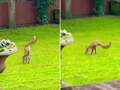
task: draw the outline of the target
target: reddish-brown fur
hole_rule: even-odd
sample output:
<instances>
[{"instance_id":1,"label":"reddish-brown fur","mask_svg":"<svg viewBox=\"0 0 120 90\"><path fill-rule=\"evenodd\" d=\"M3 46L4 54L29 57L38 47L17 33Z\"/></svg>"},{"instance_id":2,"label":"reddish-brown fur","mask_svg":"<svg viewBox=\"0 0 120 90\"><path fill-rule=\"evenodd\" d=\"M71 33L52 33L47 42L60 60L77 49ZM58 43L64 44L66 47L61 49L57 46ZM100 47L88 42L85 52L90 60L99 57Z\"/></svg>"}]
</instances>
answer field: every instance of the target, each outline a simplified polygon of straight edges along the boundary
<instances>
[{"instance_id":1,"label":"reddish-brown fur","mask_svg":"<svg viewBox=\"0 0 120 90\"><path fill-rule=\"evenodd\" d=\"M96 48L99 46L105 49L109 48L111 46L111 42L110 41L108 45L104 45L97 41L94 41L96 42L92 42L91 45L90 43L86 49L85 54L91 54L91 56L94 52L96 55Z\"/></svg>"},{"instance_id":2,"label":"reddish-brown fur","mask_svg":"<svg viewBox=\"0 0 120 90\"><path fill-rule=\"evenodd\" d=\"M31 45L36 43L37 39L35 35L32 40L25 45L24 49L23 62L25 64L30 63L30 57Z\"/></svg>"}]
</instances>

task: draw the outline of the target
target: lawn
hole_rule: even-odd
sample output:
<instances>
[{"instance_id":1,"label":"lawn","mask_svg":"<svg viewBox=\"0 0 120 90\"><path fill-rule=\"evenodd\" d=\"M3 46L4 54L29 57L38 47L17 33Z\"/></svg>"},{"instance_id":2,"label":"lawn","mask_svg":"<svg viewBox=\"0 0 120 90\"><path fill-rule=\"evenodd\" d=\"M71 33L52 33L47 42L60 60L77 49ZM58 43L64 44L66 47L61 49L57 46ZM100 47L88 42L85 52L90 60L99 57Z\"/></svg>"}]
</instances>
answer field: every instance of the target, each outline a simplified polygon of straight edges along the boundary
<instances>
[{"instance_id":1,"label":"lawn","mask_svg":"<svg viewBox=\"0 0 120 90\"><path fill-rule=\"evenodd\" d=\"M63 49L62 64L62 79L67 83L70 85L74 86L81 85L93 84L101 82L106 82L116 80L120 80L120 18L119 20L120 17L110 16L104 16L102 17L92 17L80 18L68 20L63 20L62 23L62 28L64 28L73 34L73 36L75 40L73 44L68 46ZM97 48L97 54L95 55L86 55L84 54L86 46L91 42L95 40L98 40L105 44L106 42L107 44L110 40L112 43L112 44L111 48L107 49Z\"/></svg>"},{"instance_id":2,"label":"lawn","mask_svg":"<svg viewBox=\"0 0 120 90\"><path fill-rule=\"evenodd\" d=\"M18 28L15 30L9 29L8 31L7 29L5 30L0 31L0 38L8 38L16 43L17 47L18 47L18 51L16 54L9 56L9 57L6 62L6 68L4 72L0 74L0 88L2 88L5 90L58 90L59 88L59 26L57 25L46 25L42 26L38 26L30 27ZM34 45L32 46L31 55L31 63L29 64L22 64L22 58L24 50L24 46L26 42L27 41L31 39L33 35L36 35L38 39L38 42Z\"/></svg>"}]
</instances>

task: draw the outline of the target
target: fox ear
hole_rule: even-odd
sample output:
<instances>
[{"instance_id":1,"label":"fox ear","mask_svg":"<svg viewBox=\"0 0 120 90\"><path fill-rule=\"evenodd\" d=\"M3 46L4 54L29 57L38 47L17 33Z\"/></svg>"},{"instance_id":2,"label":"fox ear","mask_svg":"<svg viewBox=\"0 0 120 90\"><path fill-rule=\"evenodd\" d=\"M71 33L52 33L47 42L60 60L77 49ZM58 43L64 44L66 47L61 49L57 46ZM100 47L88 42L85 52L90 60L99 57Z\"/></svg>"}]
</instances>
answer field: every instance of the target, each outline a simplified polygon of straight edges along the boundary
<instances>
[{"instance_id":1,"label":"fox ear","mask_svg":"<svg viewBox=\"0 0 120 90\"><path fill-rule=\"evenodd\" d=\"M33 38L35 40L38 38L34 35Z\"/></svg>"},{"instance_id":2,"label":"fox ear","mask_svg":"<svg viewBox=\"0 0 120 90\"><path fill-rule=\"evenodd\" d=\"M35 34L33 37L34 38L36 38Z\"/></svg>"}]
</instances>

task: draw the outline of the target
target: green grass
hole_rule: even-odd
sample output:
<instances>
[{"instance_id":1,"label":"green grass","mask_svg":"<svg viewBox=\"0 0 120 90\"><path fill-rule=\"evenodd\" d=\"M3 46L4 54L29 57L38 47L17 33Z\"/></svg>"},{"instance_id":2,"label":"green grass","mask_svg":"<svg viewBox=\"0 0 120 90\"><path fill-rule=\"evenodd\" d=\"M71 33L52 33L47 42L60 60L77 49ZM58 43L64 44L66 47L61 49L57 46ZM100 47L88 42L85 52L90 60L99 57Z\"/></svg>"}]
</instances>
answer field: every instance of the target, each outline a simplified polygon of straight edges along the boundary
<instances>
[{"instance_id":1,"label":"green grass","mask_svg":"<svg viewBox=\"0 0 120 90\"><path fill-rule=\"evenodd\" d=\"M102 82L106 82L116 80L120 80L120 22L119 17L109 16L106 16L102 17L91 17L75 19L67 20L63 20L62 23L62 28L64 28L71 32L72 33L75 40L73 44L68 46L64 48L63 52L62 63L62 79L67 83L74 86L80 85L84 85ZM84 54L85 50L85 48L89 43L90 42L96 40L98 40L102 42L103 43L107 43L111 40L112 44L111 48L107 49L98 48L97 50L97 54L95 55L86 55Z\"/></svg>"},{"instance_id":2,"label":"green grass","mask_svg":"<svg viewBox=\"0 0 120 90\"><path fill-rule=\"evenodd\" d=\"M0 31L0 38L8 38L16 43L17 47L18 47L18 51L17 53L10 56L8 58L6 62L6 68L4 72L0 74L0 87L4 89L5 90L58 90L59 88L59 26L57 25L46 25L44 26L28 27L22 28L18 28L15 30L6 30ZM24 50L24 45L26 42L27 41L31 39L33 35L36 35L38 39L38 42L34 45L32 46L31 55L31 63L29 64L22 64L22 58Z\"/></svg>"}]
</instances>

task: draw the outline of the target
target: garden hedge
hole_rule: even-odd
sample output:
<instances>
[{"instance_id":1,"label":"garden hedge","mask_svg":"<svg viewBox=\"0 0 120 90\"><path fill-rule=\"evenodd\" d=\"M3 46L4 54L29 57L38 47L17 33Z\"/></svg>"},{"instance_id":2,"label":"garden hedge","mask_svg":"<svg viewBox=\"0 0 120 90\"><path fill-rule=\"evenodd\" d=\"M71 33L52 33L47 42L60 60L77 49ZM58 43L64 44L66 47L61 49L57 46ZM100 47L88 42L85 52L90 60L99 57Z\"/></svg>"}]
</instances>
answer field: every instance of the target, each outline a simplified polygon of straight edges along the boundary
<instances>
[{"instance_id":1,"label":"garden hedge","mask_svg":"<svg viewBox=\"0 0 120 90\"><path fill-rule=\"evenodd\" d=\"M94 15L99 16L100 16L104 15L104 0L94 0Z\"/></svg>"},{"instance_id":2,"label":"garden hedge","mask_svg":"<svg viewBox=\"0 0 120 90\"><path fill-rule=\"evenodd\" d=\"M38 23L43 24L47 24L48 22L48 9L50 4L52 0L36 0L36 4L37 12L37 17Z\"/></svg>"},{"instance_id":3,"label":"garden hedge","mask_svg":"<svg viewBox=\"0 0 120 90\"><path fill-rule=\"evenodd\" d=\"M120 15L120 0L111 0L111 14L118 15Z\"/></svg>"}]
</instances>

